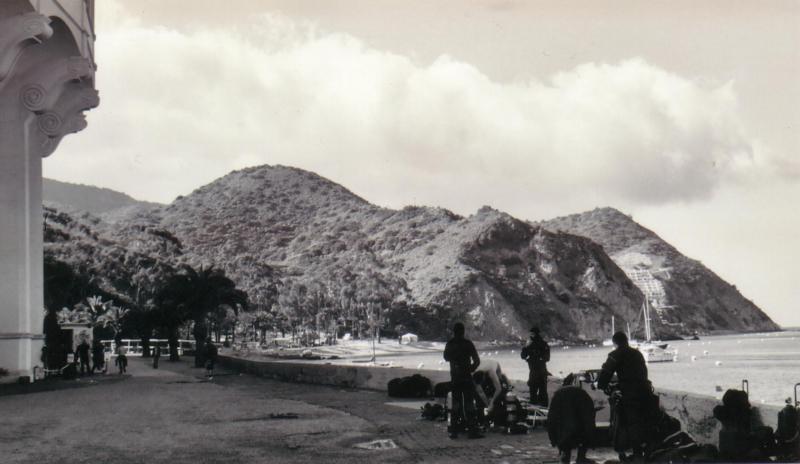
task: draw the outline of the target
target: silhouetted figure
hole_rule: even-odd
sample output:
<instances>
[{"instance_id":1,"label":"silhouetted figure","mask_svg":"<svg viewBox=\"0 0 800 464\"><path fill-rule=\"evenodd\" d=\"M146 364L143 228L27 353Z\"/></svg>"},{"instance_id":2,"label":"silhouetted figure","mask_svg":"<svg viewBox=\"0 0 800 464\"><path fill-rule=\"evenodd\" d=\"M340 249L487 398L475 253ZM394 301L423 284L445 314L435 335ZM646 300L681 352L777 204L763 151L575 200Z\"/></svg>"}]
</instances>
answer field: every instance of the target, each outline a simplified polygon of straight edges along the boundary
<instances>
[{"instance_id":1,"label":"silhouetted figure","mask_svg":"<svg viewBox=\"0 0 800 464\"><path fill-rule=\"evenodd\" d=\"M217 360L218 350L216 346L213 342L210 336L206 341L204 348L204 355L206 371L206 374L209 379L213 379L214 368Z\"/></svg>"},{"instance_id":2,"label":"silhouetted figure","mask_svg":"<svg viewBox=\"0 0 800 464\"><path fill-rule=\"evenodd\" d=\"M611 339L617 348L609 354L598 377L598 387L611 394L612 436L615 450L623 457L625 450L632 449L634 460L642 460L644 450L652 425L649 420L653 416L652 411L657 405L648 376L647 366L643 356L639 351L629 346L627 336L622 332L616 332ZM618 379L617 390L613 392L608 389L615 373Z\"/></svg>"},{"instance_id":3,"label":"silhouetted figure","mask_svg":"<svg viewBox=\"0 0 800 464\"><path fill-rule=\"evenodd\" d=\"M90 346L84 338L77 347L76 352L80 366L80 374L83 375L84 373L91 374L90 359Z\"/></svg>"},{"instance_id":4,"label":"silhouetted figure","mask_svg":"<svg viewBox=\"0 0 800 464\"><path fill-rule=\"evenodd\" d=\"M118 368L118 373L121 375L126 373L127 366L127 362L126 349L123 345L117 345L116 350L116 354L117 356L115 361Z\"/></svg>"},{"instance_id":5,"label":"silhouetted figure","mask_svg":"<svg viewBox=\"0 0 800 464\"><path fill-rule=\"evenodd\" d=\"M548 405L547 380L548 374L546 363L550 361L550 350L549 346L540 335L540 331L538 327L533 327L530 331L530 342L521 350L521 358L527 362L529 367L529 374L528 385L530 389L530 402L547 408Z\"/></svg>"},{"instance_id":6,"label":"silhouetted figure","mask_svg":"<svg viewBox=\"0 0 800 464\"><path fill-rule=\"evenodd\" d=\"M105 360L104 345L98 340L94 340L92 348L92 374L96 371L104 372L106 371Z\"/></svg>"},{"instance_id":7,"label":"silhouetted figure","mask_svg":"<svg viewBox=\"0 0 800 464\"><path fill-rule=\"evenodd\" d=\"M159 365L159 361L161 356L161 346L157 344L153 352L153 367L154 369L158 369Z\"/></svg>"},{"instance_id":8,"label":"silhouetted figure","mask_svg":"<svg viewBox=\"0 0 800 464\"><path fill-rule=\"evenodd\" d=\"M591 446L595 431L595 415L594 402L587 392L580 387L574 385L575 376L570 374L564 379L563 386L554 393L549 407L547 419L548 423L547 428L551 444L559 449L559 456L562 463L570 463L572 449L577 447L577 456L576 463L586 463L591 462L586 457L587 449Z\"/></svg>"},{"instance_id":9,"label":"silhouetted figure","mask_svg":"<svg viewBox=\"0 0 800 464\"><path fill-rule=\"evenodd\" d=\"M481 438L477 425L477 419L475 407L475 385L473 381L472 374L477 368L480 363L480 359L473 343L465 337L465 326L459 322L454 325L454 337L446 343L444 354L444 360L450 363L452 401L451 416L451 426L448 431L451 438L456 438L461 429L465 424L470 438Z\"/></svg>"}]
</instances>

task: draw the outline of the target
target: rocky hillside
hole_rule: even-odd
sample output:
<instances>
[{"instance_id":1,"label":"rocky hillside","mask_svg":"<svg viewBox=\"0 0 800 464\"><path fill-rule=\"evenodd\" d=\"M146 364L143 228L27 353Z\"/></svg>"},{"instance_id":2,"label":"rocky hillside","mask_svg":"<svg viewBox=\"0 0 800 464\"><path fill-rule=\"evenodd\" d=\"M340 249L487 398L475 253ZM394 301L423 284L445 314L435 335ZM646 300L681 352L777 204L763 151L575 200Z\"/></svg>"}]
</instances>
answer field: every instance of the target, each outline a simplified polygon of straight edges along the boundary
<instances>
[{"instance_id":1,"label":"rocky hillside","mask_svg":"<svg viewBox=\"0 0 800 464\"><path fill-rule=\"evenodd\" d=\"M716 330L754 331L778 330L778 326L751 301L742 296L735 286L726 282L698 261L686 257L656 234L635 222L632 218L612 208L600 208L587 212L558 218L536 224L552 231L561 231L586 237L601 245L619 267L631 276L648 294L648 299L654 302L660 316L659 320L666 330L682 331L693 330L705 331Z\"/></svg>"},{"instance_id":2,"label":"rocky hillside","mask_svg":"<svg viewBox=\"0 0 800 464\"><path fill-rule=\"evenodd\" d=\"M678 329L727 329L750 330L774 327L766 316L729 286L699 264L687 259L657 237L622 215L613 220L592 222L564 218L533 225L487 207L466 218L440 208L415 207L393 210L374 206L343 187L310 172L282 166L264 166L235 171L165 206L149 206L118 209L100 219L87 215L82 219L95 238L78 241L77 263L86 252L80 248L109 246L117 251L113 263L144 256L173 262L219 267L249 294L252 304L274 309L306 324L322 316L308 307L331 309L345 320L364 320L377 313L388 330L401 326L426 338L443 338L454 321L465 320L472 338L510 340L524 338L530 325L540 325L550 337L574 341L608 338L612 316L637 326L644 295L622 268L630 273L632 257L647 257L650 271L671 266L670 279L663 279L671 301L686 301L694 306L678 307L663 319ZM56 245L52 236L50 248L68 256L68 241Z\"/></svg>"},{"instance_id":3,"label":"rocky hillside","mask_svg":"<svg viewBox=\"0 0 800 464\"><path fill-rule=\"evenodd\" d=\"M88 212L95 215L112 214L118 210L123 209L154 206L160 206L156 204L136 200L123 193L108 189L91 186L67 183L49 179L43 179L43 201L47 204L66 212Z\"/></svg>"},{"instance_id":4,"label":"rocky hillside","mask_svg":"<svg viewBox=\"0 0 800 464\"><path fill-rule=\"evenodd\" d=\"M164 228L178 238L190 263L220 266L257 301L273 279L279 279L282 294L292 293L294 287L312 288L322 282L326 292L348 301L346 307L368 304L384 309L384 317L426 337L444 337L447 326L456 320L466 320L475 339L524 339L530 325L541 325L551 336L574 340L606 337L612 313L624 319L632 318L640 306L643 296L599 246L586 239L567 234L550 232L486 207L466 219L439 208L408 207L398 211L374 206L342 187L315 174L293 168L265 166L236 171L181 198L164 208L137 211L108 229L120 242L134 225ZM292 305L286 298L279 304Z\"/></svg>"}]
</instances>

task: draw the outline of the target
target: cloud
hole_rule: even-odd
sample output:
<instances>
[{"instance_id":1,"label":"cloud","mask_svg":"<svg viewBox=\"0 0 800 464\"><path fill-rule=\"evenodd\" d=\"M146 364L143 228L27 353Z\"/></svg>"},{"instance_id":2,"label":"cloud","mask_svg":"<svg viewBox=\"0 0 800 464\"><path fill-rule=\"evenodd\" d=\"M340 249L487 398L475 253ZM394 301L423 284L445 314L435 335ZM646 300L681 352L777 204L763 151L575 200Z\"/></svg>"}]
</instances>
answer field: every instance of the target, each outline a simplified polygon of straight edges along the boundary
<instances>
[{"instance_id":1,"label":"cloud","mask_svg":"<svg viewBox=\"0 0 800 464\"><path fill-rule=\"evenodd\" d=\"M118 6L109 10L97 46L102 106L89 115L90 128L46 162L46 175L115 187L143 199L168 201L236 168L257 164L287 164L311 169L346 185L368 199L391 207L411 203L438 204L466 213L487 202L517 213L542 200L585 206L600 204L651 205L707 199L725 182L742 182L770 165L740 122L734 83L708 85L668 72L638 57L617 63L586 63L541 80L497 83L473 66L446 55L424 64L405 56L374 49L350 35L317 31L314 26L275 15L261 16L237 27L172 29L141 24Z\"/></svg>"}]
</instances>

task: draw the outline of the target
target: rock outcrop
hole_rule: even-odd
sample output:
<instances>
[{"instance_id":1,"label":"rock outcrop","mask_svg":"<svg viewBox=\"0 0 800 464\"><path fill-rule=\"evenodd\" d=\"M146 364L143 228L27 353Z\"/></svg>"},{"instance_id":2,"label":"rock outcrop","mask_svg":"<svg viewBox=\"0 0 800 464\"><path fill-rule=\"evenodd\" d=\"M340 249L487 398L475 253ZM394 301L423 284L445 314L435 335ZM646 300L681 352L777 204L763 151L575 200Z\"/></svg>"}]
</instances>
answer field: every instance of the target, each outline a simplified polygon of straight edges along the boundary
<instances>
[{"instance_id":1,"label":"rock outcrop","mask_svg":"<svg viewBox=\"0 0 800 464\"><path fill-rule=\"evenodd\" d=\"M647 292L649 301L653 301L664 330L668 332L712 331L717 330L746 331L762 331L779 330L778 326L751 301L744 297L735 286L727 283L700 262L685 256L653 232L638 224L630 217L613 208L599 208L594 210L541 222L536 224L553 231L561 231L586 237L601 245L613 260Z\"/></svg>"}]
</instances>

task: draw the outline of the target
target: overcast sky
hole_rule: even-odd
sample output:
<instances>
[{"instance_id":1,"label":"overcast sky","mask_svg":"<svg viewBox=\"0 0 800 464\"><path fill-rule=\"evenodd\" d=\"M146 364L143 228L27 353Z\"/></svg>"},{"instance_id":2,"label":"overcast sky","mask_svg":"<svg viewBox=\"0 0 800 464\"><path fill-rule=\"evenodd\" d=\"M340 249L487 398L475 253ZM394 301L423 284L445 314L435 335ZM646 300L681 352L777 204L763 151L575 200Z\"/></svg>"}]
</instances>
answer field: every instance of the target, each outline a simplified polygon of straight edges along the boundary
<instances>
[{"instance_id":1,"label":"overcast sky","mask_svg":"<svg viewBox=\"0 0 800 464\"><path fill-rule=\"evenodd\" d=\"M235 169L260 164L285 164L315 171L379 205L398 208L410 204L443 206L468 216L485 203L524 219L538 220L604 206L619 208L734 284L781 325L800 325L800 233L800 2L673 1L669 2L379 1L116 0L97 2L97 81L102 105L88 114L89 129L66 139L57 153L45 161L46 177L118 189L139 199L167 202Z\"/></svg>"}]
</instances>

